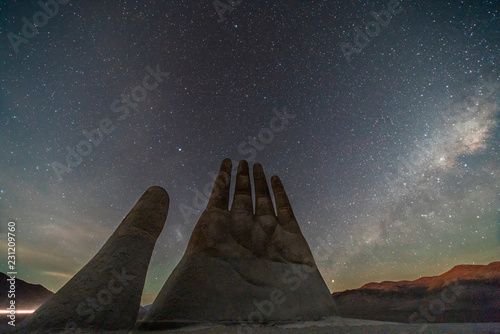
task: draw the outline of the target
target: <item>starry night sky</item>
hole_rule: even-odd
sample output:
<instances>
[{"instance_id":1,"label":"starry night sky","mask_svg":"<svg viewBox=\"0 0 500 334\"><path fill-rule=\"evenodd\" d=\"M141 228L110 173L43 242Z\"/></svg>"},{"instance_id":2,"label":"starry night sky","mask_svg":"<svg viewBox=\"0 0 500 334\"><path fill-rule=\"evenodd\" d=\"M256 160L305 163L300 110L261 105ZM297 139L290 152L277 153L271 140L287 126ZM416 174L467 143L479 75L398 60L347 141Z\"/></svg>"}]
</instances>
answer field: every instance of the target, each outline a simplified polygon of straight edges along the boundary
<instances>
[{"instance_id":1,"label":"starry night sky","mask_svg":"<svg viewBox=\"0 0 500 334\"><path fill-rule=\"evenodd\" d=\"M2 1L0 8L0 209L2 261L0 271L6 272L6 222L17 221L17 277L57 290L93 257L146 189L155 184L167 189L171 200L166 226L157 242L147 276L142 304L150 304L182 255L222 159L229 156L235 165L242 159L262 163L268 179L275 173L281 177L303 232L331 292L357 287L370 281L410 279L441 273L460 263L484 264L500 259L500 81L499 77L500 11L494 1L382 1L241 1L220 7L220 16L211 1L68 1L45 23L41 14L37 34L23 38L23 16L30 20L41 8L36 1ZM79 147L87 155L67 173L67 146L73 149L99 126L107 130L99 144ZM377 26L373 11L380 13L392 5L395 13ZM151 90L139 88L149 71L162 73L157 83L151 76L145 82Z\"/></svg>"}]
</instances>

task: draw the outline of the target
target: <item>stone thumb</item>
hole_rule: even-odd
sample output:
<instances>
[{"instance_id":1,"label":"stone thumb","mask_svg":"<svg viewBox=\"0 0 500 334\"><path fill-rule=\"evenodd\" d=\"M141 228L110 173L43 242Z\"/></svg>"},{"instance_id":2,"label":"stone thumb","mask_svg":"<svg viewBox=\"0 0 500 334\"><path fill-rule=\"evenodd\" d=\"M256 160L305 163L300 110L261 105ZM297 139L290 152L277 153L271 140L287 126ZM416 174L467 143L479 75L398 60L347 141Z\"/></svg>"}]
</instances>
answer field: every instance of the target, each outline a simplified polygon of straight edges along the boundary
<instances>
[{"instance_id":1,"label":"stone thumb","mask_svg":"<svg viewBox=\"0 0 500 334\"><path fill-rule=\"evenodd\" d=\"M153 249L157 239L163 228L167 216L169 204L169 196L163 188L155 186L148 189L143 195L97 254L54 295L37 309L33 314L20 324L19 331L23 333L32 332L43 333L55 330L76 331L80 329L110 330L133 329L137 318L146 275Z\"/></svg>"}]
</instances>

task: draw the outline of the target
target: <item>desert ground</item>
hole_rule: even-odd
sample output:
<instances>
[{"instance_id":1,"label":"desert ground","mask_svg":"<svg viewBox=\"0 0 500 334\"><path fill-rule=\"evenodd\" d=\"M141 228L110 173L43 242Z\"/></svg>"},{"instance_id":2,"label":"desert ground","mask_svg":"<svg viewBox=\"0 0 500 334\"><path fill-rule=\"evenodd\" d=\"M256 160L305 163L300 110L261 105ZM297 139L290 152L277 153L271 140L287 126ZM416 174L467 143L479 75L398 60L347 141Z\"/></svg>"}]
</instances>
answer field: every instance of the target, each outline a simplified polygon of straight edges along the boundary
<instances>
[{"instance_id":1,"label":"desert ground","mask_svg":"<svg viewBox=\"0 0 500 334\"><path fill-rule=\"evenodd\" d=\"M451 323L429 324L409 324L364 320L351 319L336 317L330 317L319 321L315 321L285 324L253 326L210 324L189 326L176 329L149 331L135 330L131 331L109 332L100 332L83 331L78 333L85 334L94 334L99 333L106 334L110 333L123 334L141 334L145 333L166 334L242 334L269 334L273 333L284 334L322 334L341 333L364 334L398 334L423 333L450 334L454 333L461 334L471 334L475 333L494 334L500 334L500 323Z\"/></svg>"},{"instance_id":2,"label":"desert ground","mask_svg":"<svg viewBox=\"0 0 500 334\"><path fill-rule=\"evenodd\" d=\"M355 319L335 317L331 317L318 321L300 322L285 324L281 324L254 326L210 324L188 326L176 329L149 331L140 330L108 331L76 331L75 334L143 334L147 333L162 334L268 334L274 333L282 334L329 334L333 333L372 334L411 334L415 333L458 334L471 334L475 333L492 334L500 334L500 323L444 323L410 324ZM11 329L4 325L0 327L0 332ZM67 332L58 332L61 334L71 334Z\"/></svg>"},{"instance_id":3,"label":"desert ground","mask_svg":"<svg viewBox=\"0 0 500 334\"><path fill-rule=\"evenodd\" d=\"M269 334L273 333L294 334L320 334L343 333L361 334L404 333L440 333L445 334L458 333L462 334L477 333L500 334L500 323L458 324L429 324L425 327L421 324L409 324L385 322L365 320L349 319L336 317L332 317L319 321L315 321L299 323L250 327L246 327L235 325L231 326L217 325L193 326L175 330L167 330L153 332L160 334L168 333L213 334ZM131 331L130 334L148 333L142 331Z\"/></svg>"}]
</instances>

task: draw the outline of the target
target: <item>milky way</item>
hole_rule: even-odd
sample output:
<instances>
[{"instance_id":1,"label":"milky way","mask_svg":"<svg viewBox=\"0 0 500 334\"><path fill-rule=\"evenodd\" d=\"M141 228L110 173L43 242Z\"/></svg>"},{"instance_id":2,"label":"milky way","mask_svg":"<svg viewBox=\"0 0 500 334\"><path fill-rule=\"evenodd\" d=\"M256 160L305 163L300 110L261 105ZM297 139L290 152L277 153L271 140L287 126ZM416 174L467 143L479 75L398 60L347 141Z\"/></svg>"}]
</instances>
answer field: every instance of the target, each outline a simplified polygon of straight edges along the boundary
<instances>
[{"instance_id":1,"label":"milky way","mask_svg":"<svg viewBox=\"0 0 500 334\"><path fill-rule=\"evenodd\" d=\"M139 1L63 3L44 20L38 2L12 1L0 5L0 247L6 251L5 226L10 219L17 222L18 277L57 290L97 252L146 188L156 184L168 190L171 200L167 222L155 248L145 286L143 304L150 304L184 252L222 159L229 156L235 166L241 158L262 164L268 177L279 174L288 193L300 225L331 291L355 288L370 281L409 279L441 273L460 263L490 263L500 256L500 135L499 12L495 1L461 1L444 4L434 2L356 1L288 2L282 5L269 1L235 1L232 7L215 7L211 1L168 1L145 3ZM37 13L38 24L22 28Z\"/></svg>"},{"instance_id":2,"label":"milky way","mask_svg":"<svg viewBox=\"0 0 500 334\"><path fill-rule=\"evenodd\" d=\"M497 228L494 220L490 221L484 217L490 215L497 216L493 200L498 197L498 171L495 164L487 164L478 169L466 162L472 158L483 160L481 154L488 149L488 143L492 140L497 123L499 107L495 99L499 91L499 84L490 81L485 86L478 87L476 93L441 111L435 122L434 127L425 133L409 147L409 153L397 157L394 170L388 173L384 182L378 189L381 194L373 196L373 201L365 217L350 234L358 237L351 239L351 247L337 250L343 255L333 254L345 264L358 261L360 256L365 256L377 265L389 262L393 266L401 266L401 256L405 256L410 264L423 264L426 256L445 255L451 261L458 257L455 251L460 252L460 245L489 242L495 245L495 232ZM385 246L392 254L381 257L376 250ZM398 245L410 247L406 255L402 249L395 255L393 248ZM332 269L332 276L341 275L343 268L339 267ZM321 247L325 247L325 240L321 239ZM453 240L444 241L453 234Z\"/></svg>"}]
</instances>

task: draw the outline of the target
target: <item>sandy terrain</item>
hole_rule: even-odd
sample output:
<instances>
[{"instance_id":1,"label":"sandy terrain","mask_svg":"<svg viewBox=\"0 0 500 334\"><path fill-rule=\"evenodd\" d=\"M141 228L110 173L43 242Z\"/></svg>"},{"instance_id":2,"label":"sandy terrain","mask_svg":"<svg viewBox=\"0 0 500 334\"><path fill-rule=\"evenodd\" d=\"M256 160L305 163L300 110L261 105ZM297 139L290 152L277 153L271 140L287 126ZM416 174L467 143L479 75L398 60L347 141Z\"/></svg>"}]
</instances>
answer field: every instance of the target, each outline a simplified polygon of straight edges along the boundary
<instances>
[{"instance_id":1,"label":"sandy terrain","mask_svg":"<svg viewBox=\"0 0 500 334\"><path fill-rule=\"evenodd\" d=\"M172 330L145 331L135 330L134 331L104 332L78 331L74 334L141 334L145 333L164 334L266 334L272 333L295 334L330 334L335 333L372 334L387 333L391 334L414 333L470 334L474 333L495 334L500 334L500 323L473 323L469 324L465 323L433 324L409 324L363 320L334 317L330 317L321 321L315 321L298 323L248 327L239 325L229 325L211 324L190 326ZM10 326L0 326L0 333L10 329ZM67 332L64 334L71 334Z\"/></svg>"},{"instance_id":2,"label":"sandy terrain","mask_svg":"<svg viewBox=\"0 0 500 334\"><path fill-rule=\"evenodd\" d=\"M246 327L236 325L232 326L217 325L197 326L190 327L174 330L153 332L158 333L181 334L181 333L198 334L262 334L275 333L306 334L361 333L365 334L392 333L447 333L445 334L458 333L462 334L475 333L500 334L500 323L466 324L428 324L426 328L421 324L416 325L397 323L350 319L344 319L337 317L331 317L321 321L287 324L285 325ZM132 331L131 333L147 333L140 331Z\"/></svg>"}]
</instances>

